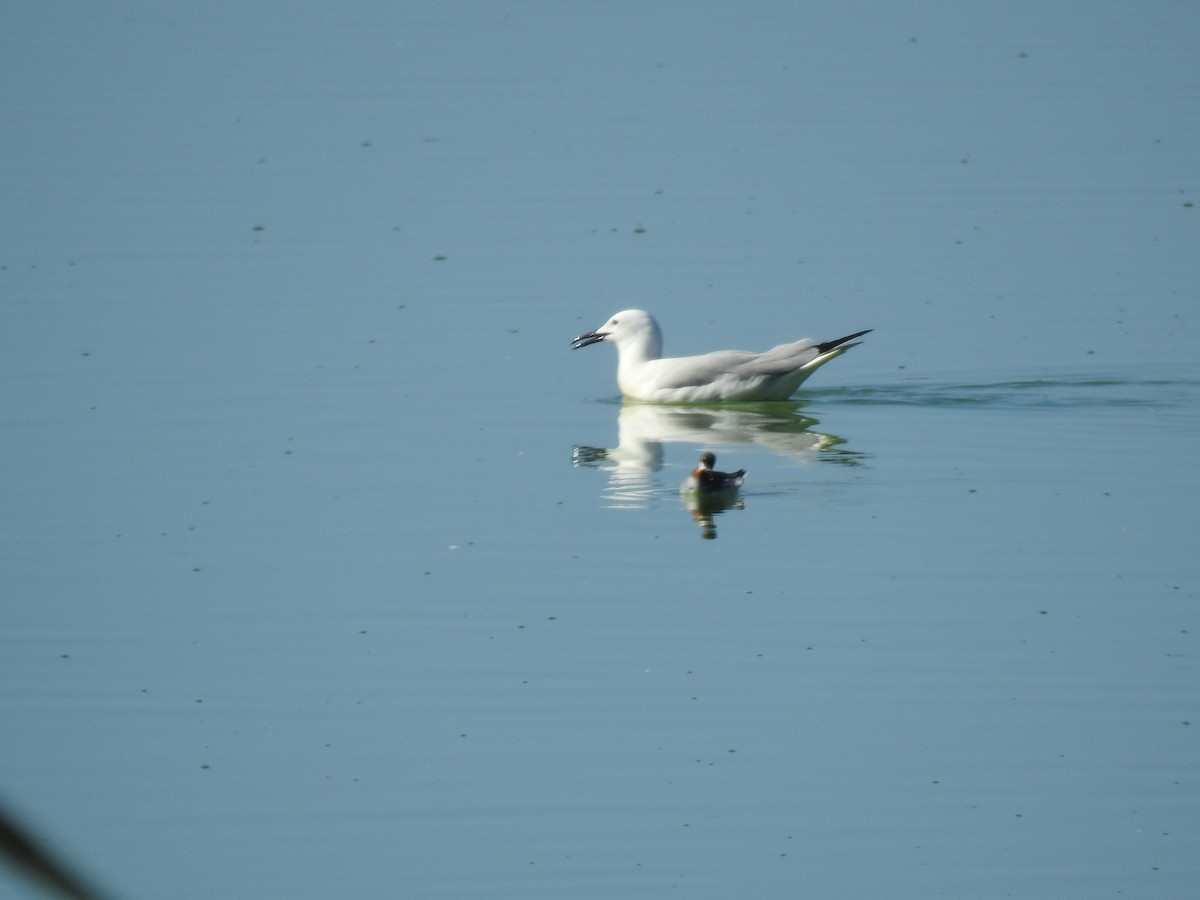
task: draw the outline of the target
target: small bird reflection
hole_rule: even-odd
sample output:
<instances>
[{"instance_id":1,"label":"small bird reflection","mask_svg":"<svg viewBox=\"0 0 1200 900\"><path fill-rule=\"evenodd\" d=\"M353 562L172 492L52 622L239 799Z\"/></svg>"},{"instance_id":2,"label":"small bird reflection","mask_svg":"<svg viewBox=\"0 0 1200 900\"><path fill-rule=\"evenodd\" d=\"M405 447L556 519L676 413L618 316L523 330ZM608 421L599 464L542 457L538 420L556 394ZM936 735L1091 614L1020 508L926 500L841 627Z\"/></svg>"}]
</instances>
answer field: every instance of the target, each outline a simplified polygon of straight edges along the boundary
<instances>
[{"instance_id":1,"label":"small bird reflection","mask_svg":"<svg viewBox=\"0 0 1200 900\"><path fill-rule=\"evenodd\" d=\"M744 509L744 499L738 494L712 495L693 493L682 496L684 504L691 514L693 519L700 529L700 538L707 540L715 539L717 535L715 520L716 516L730 509Z\"/></svg>"},{"instance_id":2,"label":"small bird reflection","mask_svg":"<svg viewBox=\"0 0 1200 900\"><path fill-rule=\"evenodd\" d=\"M715 469L716 455L710 451L702 453L698 465L683 482L680 488L684 503L691 513L695 522L699 525L702 539L715 539L718 534L713 517L731 508L745 508L739 493L747 472L742 468L734 472L722 472Z\"/></svg>"}]
</instances>

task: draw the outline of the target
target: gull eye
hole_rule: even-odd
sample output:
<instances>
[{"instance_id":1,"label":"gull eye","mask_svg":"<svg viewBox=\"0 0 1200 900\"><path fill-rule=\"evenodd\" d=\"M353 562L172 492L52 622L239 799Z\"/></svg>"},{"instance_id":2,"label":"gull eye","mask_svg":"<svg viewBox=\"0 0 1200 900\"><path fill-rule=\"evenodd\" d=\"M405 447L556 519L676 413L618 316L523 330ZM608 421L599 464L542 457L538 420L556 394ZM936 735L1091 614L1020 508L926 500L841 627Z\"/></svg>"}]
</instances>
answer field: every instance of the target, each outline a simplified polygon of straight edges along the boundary
<instances>
[{"instance_id":1,"label":"gull eye","mask_svg":"<svg viewBox=\"0 0 1200 900\"><path fill-rule=\"evenodd\" d=\"M610 324L615 326L619 324L619 320L615 318L613 318L610 322Z\"/></svg>"}]
</instances>

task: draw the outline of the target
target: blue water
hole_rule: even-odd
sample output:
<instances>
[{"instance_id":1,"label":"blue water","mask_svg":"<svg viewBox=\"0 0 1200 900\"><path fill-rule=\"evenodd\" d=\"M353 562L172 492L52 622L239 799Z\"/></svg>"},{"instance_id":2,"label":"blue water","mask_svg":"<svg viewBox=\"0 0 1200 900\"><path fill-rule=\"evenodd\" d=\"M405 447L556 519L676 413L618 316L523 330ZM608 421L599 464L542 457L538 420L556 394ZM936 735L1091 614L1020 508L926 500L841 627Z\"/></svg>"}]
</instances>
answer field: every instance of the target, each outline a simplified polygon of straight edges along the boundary
<instances>
[{"instance_id":1,"label":"blue water","mask_svg":"<svg viewBox=\"0 0 1200 900\"><path fill-rule=\"evenodd\" d=\"M13 9L0 32L0 509L0 803L49 848L117 897L860 897L1191 898L1197 882L1200 569L1195 550L1200 389L1197 334L1200 13L1187 4L841 4L824 9L762 2L748 5L225 4ZM621 404L611 347L569 351L569 340L630 305L654 311L672 354L876 330L812 378L793 403L721 409ZM722 510L690 510L677 488L703 448L749 475L740 499ZM0 870L0 898L38 895L10 865Z\"/></svg>"}]
</instances>

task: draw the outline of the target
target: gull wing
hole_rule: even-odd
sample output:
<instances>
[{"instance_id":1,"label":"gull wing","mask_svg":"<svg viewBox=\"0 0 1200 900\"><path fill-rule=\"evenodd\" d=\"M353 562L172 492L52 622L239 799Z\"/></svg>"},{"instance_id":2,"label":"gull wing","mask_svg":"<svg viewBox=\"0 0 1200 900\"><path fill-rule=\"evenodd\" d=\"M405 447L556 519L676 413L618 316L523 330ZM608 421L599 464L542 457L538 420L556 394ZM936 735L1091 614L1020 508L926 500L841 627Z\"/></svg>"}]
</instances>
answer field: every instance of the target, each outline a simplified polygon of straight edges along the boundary
<instances>
[{"instance_id":1,"label":"gull wing","mask_svg":"<svg viewBox=\"0 0 1200 900\"><path fill-rule=\"evenodd\" d=\"M734 373L745 377L756 375L778 376L801 370L813 370L858 344L850 342L869 333L871 329L862 331L829 341L818 343L806 338L792 343L778 345L748 361Z\"/></svg>"},{"instance_id":2,"label":"gull wing","mask_svg":"<svg viewBox=\"0 0 1200 900\"><path fill-rule=\"evenodd\" d=\"M684 391L685 395L669 398L676 401L701 402L751 395L769 382L774 385L770 393L778 399L785 398L816 368L856 345L850 342L868 332L864 331L831 341L817 343L809 339L779 345L761 353L738 350L717 351L697 356L648 360L639 367L637 390L628 393L644 397L662 391Z\"/></svg>"},{"instance_id":3,"label":"gull wing","mask_svg":"<svg viewBox=\"0 0 1200 900\"><path fill-rule=\"evenodd\" d=\"M820 355L820 349L810 338L799 341L776 346L760 354L749 354L750 358L744 361L733 370L733 374L746 377L758 375L765 376L774 376L786 374L807 365Z\"/></svg>"},{"instance_id":4,"label":"gull wing","mask_svg":"<svg viewBox=\"0 0 1200 900\"><path fill-rule=\"evenodd\" d=\"M740 367L757 359L759 355L749 351L725 350L689 357L667 358L646 362L646 368L654 374L656 389L672 389L707 385L722 377L735 372Z\"/></svg>"}]
</instances>

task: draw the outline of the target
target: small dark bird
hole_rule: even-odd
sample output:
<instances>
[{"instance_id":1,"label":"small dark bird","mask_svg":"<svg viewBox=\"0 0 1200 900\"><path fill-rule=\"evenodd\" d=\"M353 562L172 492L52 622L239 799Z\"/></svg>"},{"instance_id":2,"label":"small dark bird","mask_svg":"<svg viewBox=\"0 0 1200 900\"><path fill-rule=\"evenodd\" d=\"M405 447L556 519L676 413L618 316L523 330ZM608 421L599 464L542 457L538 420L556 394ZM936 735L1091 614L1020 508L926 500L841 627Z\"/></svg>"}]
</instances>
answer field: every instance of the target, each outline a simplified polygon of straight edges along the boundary
<instances>
[{"instance_id":1,"label":"small dark bird","mask_svg":"<svg viewBox=\"0 0 1200 900\"><path fill-rule=\"evenodd\" d=\"M737 491L743 483L746 472L743 468L731 473L717 471L713 468L715 464L715 454L705 451L700 458L699 464L690 474L683 484L684 491L705 494L731 493Z\"/></svg>"}]
</instances>

